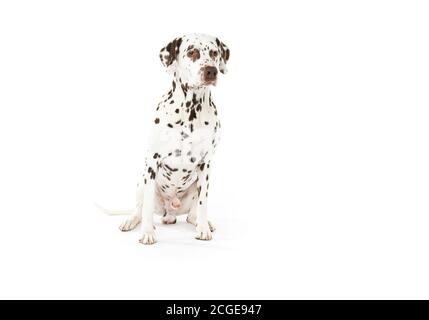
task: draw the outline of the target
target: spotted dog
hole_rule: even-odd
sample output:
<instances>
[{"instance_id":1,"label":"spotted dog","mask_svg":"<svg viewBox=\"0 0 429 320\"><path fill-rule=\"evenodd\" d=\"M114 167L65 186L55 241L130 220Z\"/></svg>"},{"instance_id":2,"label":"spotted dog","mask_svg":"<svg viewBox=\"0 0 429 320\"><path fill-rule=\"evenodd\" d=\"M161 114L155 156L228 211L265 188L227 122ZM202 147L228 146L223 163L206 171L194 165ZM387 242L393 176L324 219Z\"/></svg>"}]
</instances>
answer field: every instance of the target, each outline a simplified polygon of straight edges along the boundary
<instances>
[{"instance_id":1,"label":"spotted dog","mask_svg":"<svg viewBox=\"0 0 429 320\"><path fill-rule=\"evenodd\" d=\"M146 159L145 172L137 186L136 207L131 218L126 221L120 226L120 230L127 231L134 229L141 221L142 225L141 244L152 244L156 242L153 220L154 214L161 215L163 224L174 224L178 215L187 214L187 222L196 226L196 240L211 240L214 227L207 217L207 202L209 186L211 163L218 142L220 125L216 106L211 95L210 86L216 85L218 72L225 74L230 52L227 46L217 38L201 34L192 34L174 39L160 51L160 58L163 64L174 77L171 90L165 94L156 109L148 153Z\"/></svg>"}]
</instances>

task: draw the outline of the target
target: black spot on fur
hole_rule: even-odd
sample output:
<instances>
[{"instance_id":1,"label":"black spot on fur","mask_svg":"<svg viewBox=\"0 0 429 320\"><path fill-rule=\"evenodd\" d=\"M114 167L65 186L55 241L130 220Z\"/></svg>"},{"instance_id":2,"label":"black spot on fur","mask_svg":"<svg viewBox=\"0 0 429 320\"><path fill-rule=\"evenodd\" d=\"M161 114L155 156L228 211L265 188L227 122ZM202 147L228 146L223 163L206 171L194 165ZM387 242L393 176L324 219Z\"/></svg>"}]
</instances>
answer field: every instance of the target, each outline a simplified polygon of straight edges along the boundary
<instances>
[{"instance_id":1,"label":"black spot on fur","mask_svg":"<svg viewBox=\"0 0 429 320\"><path fill-rule=\"evenodd\" d=\"M184 94L186 97L188 90L188 84L181 84L181 87Z\"/></svg>"},{"instance_id":2,"label":"black spot on fur","mask_svg":"<svg viewBox=\"0 0 429 320\"><path fill-rule=\"evenodd\" d=\"M172 168L166 164L164 164L164 167L168 169L170 171L175 172L179 170L176 168Z\"/></svg>"},{"instance_id":3,"label":"black spot on fur","mask_svg":"<svg viewBox=\"0 0 429 320\"><path fill-rule=\"evenodd\" d=\"M194 92L192 99L192 104L195 106L198 102L196 98L196 94Z\"/></svg>"},{"instance_id":4,"label":"black spot on fur","mask_svg":"<svg viewBox=\"0 0 429 320\"><path fill-rule=\"evenodd\" d=\"M152 167L150 167L148 168L148 172L150 175L150 179L154 180L156 176L156 174L154 170L153 171Z\"/></svg>"},{"instance_id":5,"label":"black spot on fur","mask_svg":"<svg viewBox=\"0 0 429 320\"><path fill-rule=\"evenodd\" d=\"M194 121L192 120L196 119L196 113L194 108L192 108L189 116L189 121Z\"/></svg>"}]
</instances>

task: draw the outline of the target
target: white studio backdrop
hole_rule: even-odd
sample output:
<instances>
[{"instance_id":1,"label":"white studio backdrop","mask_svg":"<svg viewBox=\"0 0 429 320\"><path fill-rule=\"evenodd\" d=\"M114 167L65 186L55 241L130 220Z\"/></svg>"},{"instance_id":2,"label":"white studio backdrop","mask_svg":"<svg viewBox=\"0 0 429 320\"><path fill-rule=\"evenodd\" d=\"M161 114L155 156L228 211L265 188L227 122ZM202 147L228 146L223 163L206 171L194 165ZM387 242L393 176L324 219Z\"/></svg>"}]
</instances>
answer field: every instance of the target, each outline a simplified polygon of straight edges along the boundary
<instances>
[{"instance_id":1,"label":"white studio backdrop","mask_svg":"<svg viewBox=\"0 0 429 320\"><path fill-rule=\"evenodd\" d=\"M369 298L429 298L428 255L429 121L429 6L426 1L177 1L4 1L0 2L0 298L60 298L204 299ZM149 123L160 96L170 88L171 80L158 59L159 50L175 37L196 31L216 35L232 49L228 74L222 77L213 92L222 125L222 140L213 166L208 214L218 227L211 242L194 241L192 228L182 221L173 226L157 225L158 244L147 247L138 244L139 230L122 235L117 228L124 217L106 217L93 207L95 201L112 208L133 208L136 180L143 170Z\"/></svg>"}]
</instances>

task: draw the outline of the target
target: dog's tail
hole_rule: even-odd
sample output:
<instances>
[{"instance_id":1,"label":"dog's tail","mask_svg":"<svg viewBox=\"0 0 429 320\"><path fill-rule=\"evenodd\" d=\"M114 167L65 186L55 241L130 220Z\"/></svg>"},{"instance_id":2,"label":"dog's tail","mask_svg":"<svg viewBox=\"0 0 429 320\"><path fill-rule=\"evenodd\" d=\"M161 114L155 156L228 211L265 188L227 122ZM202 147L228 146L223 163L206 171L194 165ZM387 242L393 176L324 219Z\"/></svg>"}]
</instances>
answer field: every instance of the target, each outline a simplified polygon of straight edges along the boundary
<instances>
[{"instance_id":1,"label":"dog's tail","mask_svg":"<svg viewBox=\"0 0 429 320\"><path fill-rule=\"evenodd\" d=\"M102 212L108 215L130 215L134 213L134 210L110 210L103 207L96 203L93 204Z\"/></svg>"}]
</instances>

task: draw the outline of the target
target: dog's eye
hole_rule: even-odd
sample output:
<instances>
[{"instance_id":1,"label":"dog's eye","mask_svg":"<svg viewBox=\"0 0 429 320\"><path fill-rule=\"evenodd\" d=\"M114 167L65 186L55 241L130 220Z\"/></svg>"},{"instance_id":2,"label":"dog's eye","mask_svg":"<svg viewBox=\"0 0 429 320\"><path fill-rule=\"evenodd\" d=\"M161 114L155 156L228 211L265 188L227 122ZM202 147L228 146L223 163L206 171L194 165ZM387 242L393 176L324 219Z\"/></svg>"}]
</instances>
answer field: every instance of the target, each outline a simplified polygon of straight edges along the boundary
<instances>
[{"instance_id":1,"label":"dog's eye","mask_svg":"<svg viewBox=\"0 0 429 320\"><path fill-rule=\"evenodd\" d=\"M218 51L212 50L210 50L210 57L213 59L217 58L218 54Z\"/></svg>"},{"instance_id":2,"label":"dog's eye","mask_svg":"<svg viewBox=\"0 0 429 320\"><path fill-rule=\"evenodd\" d=\"M188 51L187 56L194 62L200 58L200 54L199 50L195 49L193 50Z\"/></svg>"}]
</instances>

